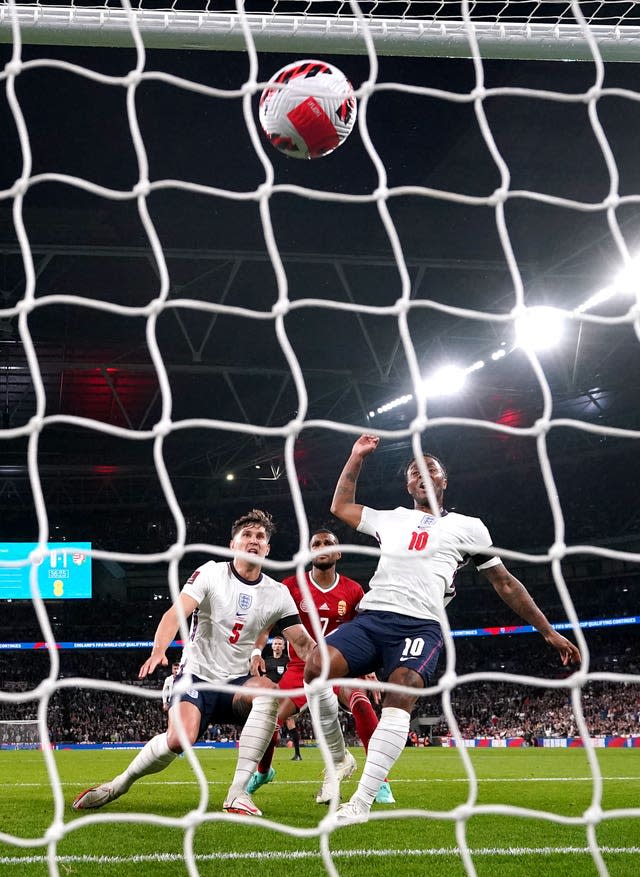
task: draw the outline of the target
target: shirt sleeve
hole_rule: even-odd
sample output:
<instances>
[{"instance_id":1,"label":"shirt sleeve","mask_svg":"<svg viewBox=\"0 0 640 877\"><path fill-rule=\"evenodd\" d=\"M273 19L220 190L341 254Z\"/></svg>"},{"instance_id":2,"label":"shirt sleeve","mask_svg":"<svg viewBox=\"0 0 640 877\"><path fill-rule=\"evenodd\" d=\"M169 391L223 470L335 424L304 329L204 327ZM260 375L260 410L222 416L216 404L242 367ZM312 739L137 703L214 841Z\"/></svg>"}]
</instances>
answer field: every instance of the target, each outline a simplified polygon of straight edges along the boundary
<instances>
[{"instance_id":1,"label":"shirt sleeve","mask_svg":"<svg viewBox=\"0 0 640 877\"><path fill-rule=\"evenodd\" d=\"M379 512L366 506L363 506L361 519L356 531L365 533L373 537L379 542L378 529L378 524Z\"/></svg>"},{"instance_id":2,"label":"shirt sleeve","mask_svg":"<svg viewBox=\"0 0 640 877\"><path fill-rule=\"evenodd\" d=\"M482 521L476 518L476 525L474 529L474 542L480 547L492 548L492 540L489 531ZM477 570L484 570L496 566L502 562L498 556L491 556L483 553L481 554L470 554L470 557Z\"/></svg>"},{"instance_id":3,"label":"shirt sleeve","mask_svg":"<svg viewBox=\"0 0 640 877\"><path fill-rule=\"evenodd\" d=\"M281 587L281 604L280 613L278 617L280 621L280 625L283 630L285 626L289 626L292 623L300 623L298 608L289 590L284 586ZM285 623L289 618L295 616L299 620L296 622L289 622L289 625L285 625Z\"/></svg>"},{"instance_id":4,"label":"shirt sleeve","mask_svg":"<svg viewBox=\"0 0 640 877\"><path fill-rule=\"evenodd\" d=\"M203 602L208 590L209 580L210 576L204 565L195 570L187 581L182 590L182 592L196 600L199 605Z\"/></svg>"}]
</instances>

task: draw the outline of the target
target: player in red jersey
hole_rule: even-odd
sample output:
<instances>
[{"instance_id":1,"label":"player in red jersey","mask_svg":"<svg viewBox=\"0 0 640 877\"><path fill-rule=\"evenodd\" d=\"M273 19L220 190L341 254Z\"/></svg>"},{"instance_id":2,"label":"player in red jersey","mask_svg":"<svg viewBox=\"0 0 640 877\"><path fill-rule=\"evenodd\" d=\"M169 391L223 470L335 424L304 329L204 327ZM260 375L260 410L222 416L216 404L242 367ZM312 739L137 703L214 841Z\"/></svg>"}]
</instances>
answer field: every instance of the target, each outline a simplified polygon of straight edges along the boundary
<instances>
[{"instance_id":1,"label":"player in red jersey","mask_svg":"<svg viewBox=\"0 0 640 877\"><path fill-rule=\"evenodd\" d=\"M336 572L336 565L342 554L334 550L339 541L333 532L322 528L311 535L310 546L311 551L326 549L326 553L314 556L311 568L305 574L310 593L318 613L323 635L328 635L342 624L353 619L364 593L360 583ZM357 735L367 752L370 738L378 724L378 719L366 692L360 689L336 688L340 704L353 715ZM276 773L271 764L278 735L277 730L247 788L250 794L273 779ZM295 652L293 647L289 645L289 662L278 684L281 689L303 689L304 663ZM310 613L310 607L295 574L283 581L298 608L302 624L315 638ZM306 705L306 695L300 694L283 700L278 711L279 727ZM381 785L375 800L379 803L395 803L389 783L386 779ZM258 646L265 643L258 641L252 660L252 673L264 672L263 660L260 656ZM316 798L317 803L330 803L331 790L326 780ZM349 776L355 768L355 763L348 765L350 772L345 772L342 778Z\"/></svg>"}]
</instances>

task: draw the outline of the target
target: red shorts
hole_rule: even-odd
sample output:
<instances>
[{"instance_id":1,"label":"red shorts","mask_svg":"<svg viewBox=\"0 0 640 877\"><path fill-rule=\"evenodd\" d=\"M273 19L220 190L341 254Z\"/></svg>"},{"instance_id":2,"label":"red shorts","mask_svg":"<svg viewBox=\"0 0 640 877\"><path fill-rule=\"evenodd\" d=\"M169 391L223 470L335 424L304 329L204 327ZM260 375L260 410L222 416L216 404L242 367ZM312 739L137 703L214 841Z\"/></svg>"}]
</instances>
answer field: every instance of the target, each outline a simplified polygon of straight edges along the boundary
<instances>
[{"instance_id":1,"label":"red shorts","mask_svg":"<svg viewBox=\"0 0 640 877\"><path fill-rule=\"evenodd\" d=\"M294 662L290 661L287 666L284 673L279 682L278 687L282 690L293 689L302 689L304 684L304 662ZM296 696L290 696L291 701L293 702L299 711L306 705L307 701L306 695L303 693ZM338 686L333 689L337 696L341 687Z\"/></svg>"}]
</instances>

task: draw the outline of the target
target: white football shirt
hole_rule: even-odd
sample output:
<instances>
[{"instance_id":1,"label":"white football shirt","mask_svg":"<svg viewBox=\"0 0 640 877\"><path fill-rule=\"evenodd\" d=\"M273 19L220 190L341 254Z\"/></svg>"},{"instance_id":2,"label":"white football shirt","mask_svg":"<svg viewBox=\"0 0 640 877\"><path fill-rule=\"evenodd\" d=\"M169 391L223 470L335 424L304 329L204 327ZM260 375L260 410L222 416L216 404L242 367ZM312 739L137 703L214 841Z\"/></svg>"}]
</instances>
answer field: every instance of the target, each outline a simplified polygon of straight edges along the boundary
<instances>
[{"instance_id":1,"label":"white football shirt","mask_svg":"<svg viewBox=\"0 0 640 877\"><path fill-rule=\"evenodd\" d=\"M172 695L173 686L175 677L171 674L165 678L162 691L162 701L163 705L168 705Z\"/></svg>"},{"instance_id":2,"label":"white football shirt","mask_svg":"<svg viewBox=\"0 0 640 877\"><path fill-rule=\"evenodd\" d=\"M375 510L365 506L357 529L374 537L380 543L381 553L376 571L370 582L370 589L360 603L360 610L390 611L413 617L439 621L443 609L455 595L454 577L458 569L482 549L490 548L492 543L488 530L480 519L455 513L444 513L440 518L419 510L400 507L393 510ZM500 558L480 553L474 560L478 569L485 569L500 564Z\"/></svg>"},{"instance_id":3,"label":"white football shirt","mask_svg":"<svg viewBox=\"0 0 640 877\"><path fill-rule=\"evenodd\" d=\"M280 583L262 573L257 581L249 582L240 576L230 562L208 561L195 571L183 588L183 592L197 601L199 605L192 615L188 642L185 646L181 662L182 667L206 681L224 681L248 674L251 654L257 635L266 628L270 628L281 619L290 620L283 628L300 622L298 611L288 590Z\"/></svg>"}]
</instances>

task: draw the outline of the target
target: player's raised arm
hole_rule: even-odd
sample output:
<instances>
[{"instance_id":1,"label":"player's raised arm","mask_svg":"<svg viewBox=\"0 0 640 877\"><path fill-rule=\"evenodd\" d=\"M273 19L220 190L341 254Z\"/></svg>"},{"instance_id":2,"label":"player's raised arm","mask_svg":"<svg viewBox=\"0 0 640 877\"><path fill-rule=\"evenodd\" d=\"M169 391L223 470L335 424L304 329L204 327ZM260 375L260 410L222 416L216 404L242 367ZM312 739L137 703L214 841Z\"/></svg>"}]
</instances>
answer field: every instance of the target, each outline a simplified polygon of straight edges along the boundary
<instances>
[{"instance_id":1,"label":"player's raised arm","mask_svg":"<svg viewBox=\"0 0 640 877\"><path fill-rule=\"evenodd\" d=\"M557 650L564 665L580 663L581 657L578 648L566 638L554 630L547 618L537 605L523 584L501 563L481 571L490 582L503 601L524 620L535 628L553 648Z\"/></svg>"},{"instance_id":2,"label":"player's raised arm","mask_svg":"<svg viewBox=\"0 0 640 877\"><path fill-rule=\"evenodd\" d=\"M159 665L167 666L168 662L166 655L166 650L174 639L179 627L179 617L175 604L165 612L160 621L156 630L152 651L150 656L140 669L138 678L142 679L154 672ZM181 592L179 599L187 619L199 605L195 599Z\"/></svg>"},{"instance_id":3,"label":"player's raised arm","mask_svg":"<svg viewBox=\"0 0 640 877\"><path fill-rule=\"evenodd\" d=\"M363 506L355 502L355 493L357 481L360 474L364 458L373 452L378 447L379 437L371 435L363 435L354 444L350 455L337 482L331 507L331 513L345 523L356 529L360 523Z\"/></svg>"}]
</instances>

